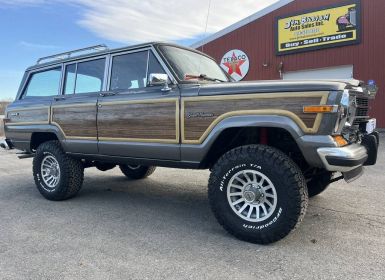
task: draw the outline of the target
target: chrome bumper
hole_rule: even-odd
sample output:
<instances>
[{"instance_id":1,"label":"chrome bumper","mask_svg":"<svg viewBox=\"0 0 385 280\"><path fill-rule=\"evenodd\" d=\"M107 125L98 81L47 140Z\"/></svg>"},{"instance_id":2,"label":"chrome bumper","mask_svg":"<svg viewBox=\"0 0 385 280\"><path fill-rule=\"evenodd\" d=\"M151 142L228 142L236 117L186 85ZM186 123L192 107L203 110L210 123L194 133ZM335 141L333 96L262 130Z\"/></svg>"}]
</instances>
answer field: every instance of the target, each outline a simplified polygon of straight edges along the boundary
<instances>
[{"instance_id":1,"label":"chrome bumper","mask_svg":"<svg viewBox=\"0 0 385 280\"><path fill-rule=\"evenodd\" d=\"M337 147L317 148L317 152L321 159L326 170L331 171L348 172L357 168L364 165L368 158L368 152L366 147L358 144L353 144L348 146L339 148Z\"/></svg>"}]
</instances>

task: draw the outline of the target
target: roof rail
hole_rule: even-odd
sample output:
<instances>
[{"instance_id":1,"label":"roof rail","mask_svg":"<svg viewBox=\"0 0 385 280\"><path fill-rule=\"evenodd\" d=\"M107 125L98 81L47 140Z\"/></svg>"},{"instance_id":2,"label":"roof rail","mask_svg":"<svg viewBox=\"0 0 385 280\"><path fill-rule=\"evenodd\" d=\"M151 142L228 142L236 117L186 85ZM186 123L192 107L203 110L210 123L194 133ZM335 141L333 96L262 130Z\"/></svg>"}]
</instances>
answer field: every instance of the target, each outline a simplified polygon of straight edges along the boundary
<instances>
[{"instance_id":1,"label":"roof rail","mask_svg":"<svg viewBox=\"0 0 385 280\"><path fill-rule=\"evenodd\" d=\"M37 60L37 64L41 64L43 60L44 61L48 62L51 61L60 60L69 58L73 57L72 55L76 53L89 52L96 52L101 51L108 50L108 47L106 45L102 44L98 45L97 45L79 49L74 50L57 54L40 58Z\"/></svg>"}]
</instances>

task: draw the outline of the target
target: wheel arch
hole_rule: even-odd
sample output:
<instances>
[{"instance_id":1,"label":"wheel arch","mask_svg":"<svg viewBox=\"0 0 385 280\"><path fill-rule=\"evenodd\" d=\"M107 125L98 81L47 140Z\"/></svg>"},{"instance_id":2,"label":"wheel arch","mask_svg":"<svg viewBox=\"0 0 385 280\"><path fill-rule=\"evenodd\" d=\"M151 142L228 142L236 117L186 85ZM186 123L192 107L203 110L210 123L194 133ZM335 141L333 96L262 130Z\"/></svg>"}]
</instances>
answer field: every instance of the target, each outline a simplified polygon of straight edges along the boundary
<instances>
[{"instance_id":1,"label":"wheel arch","mask_svg":"<svg viewBox=\"0 0 385 280\"><path fill-rule=\"evenodd\" d=\"M225 119L216 125L202 144L196 145L185 145L182 148L182 158L194 161L200 161L200 168L210 168L221 155L231 149L242 145L255 144L261 144L261 134L267 130L268 137L274 136L277 133L282 136L289 137L290 141L302 155L302 151L298 139L304 134L300 127L291 119L287 116L267 115L260 116L250 115L244 116L236 116ZM265 145L277 146L268 141ZM250 139L244 139L246 135Z\"/></svg>"},{"instance_id":2,"label":"wheel arch","mask_svg":"<svg viewBox=\"0 0 385 280\"><path fill-rule=\"evenodd\" d=\"M30 150L33 151L37 149L39 145L40 145L45 142L50 141L56 140L61 142L64 139L60 133L55 129L52 128L54 127L48 126L50 127L35 130L31 133L30 146Z\"/></svg>"}]
</instances>

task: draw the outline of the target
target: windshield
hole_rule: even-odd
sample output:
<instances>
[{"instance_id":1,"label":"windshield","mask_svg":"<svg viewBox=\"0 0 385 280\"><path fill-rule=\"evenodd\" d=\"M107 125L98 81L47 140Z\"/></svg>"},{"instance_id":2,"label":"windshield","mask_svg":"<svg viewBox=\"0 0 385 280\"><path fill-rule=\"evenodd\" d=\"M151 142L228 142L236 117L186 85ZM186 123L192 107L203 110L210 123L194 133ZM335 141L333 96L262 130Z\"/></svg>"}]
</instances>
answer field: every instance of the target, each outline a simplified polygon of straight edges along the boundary
<instances>
[{"instance_id":1,"label":"windshield","mask_svg":"<svg viewBox=\"0 0 385 280\"><path fill-rule=\"evenodd\" d=\"M198 76L195 78L209 78L206 80L229 81L229 79L217 63L213 60L205 56L195 52L180 48L171 46L159 46L162 52L173 69L179 80L183 81L187 81L191 80L191 76Z\"/></svg>"}]
</instances>

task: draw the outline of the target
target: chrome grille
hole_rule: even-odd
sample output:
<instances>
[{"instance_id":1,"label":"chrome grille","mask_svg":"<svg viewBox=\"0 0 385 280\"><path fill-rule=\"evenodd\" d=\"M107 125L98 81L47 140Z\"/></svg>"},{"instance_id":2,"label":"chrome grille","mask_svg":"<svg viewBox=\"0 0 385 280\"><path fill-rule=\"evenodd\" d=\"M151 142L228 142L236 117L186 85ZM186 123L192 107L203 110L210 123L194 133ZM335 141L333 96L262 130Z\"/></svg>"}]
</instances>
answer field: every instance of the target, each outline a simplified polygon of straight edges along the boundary
<instances>
[{"instance_id":1,"label":"chrome grille","mask_svg":"<svg viewBox=\"0 0 385 280\"><path fill-rule=\"evenodd\" d=\"M369 99L364 97L356 97L356 102L357 106L355 119L354 124L358 124L357 125L368 120L369 118L368 114L369 110Z\"/></svg>"}]
</instances>

